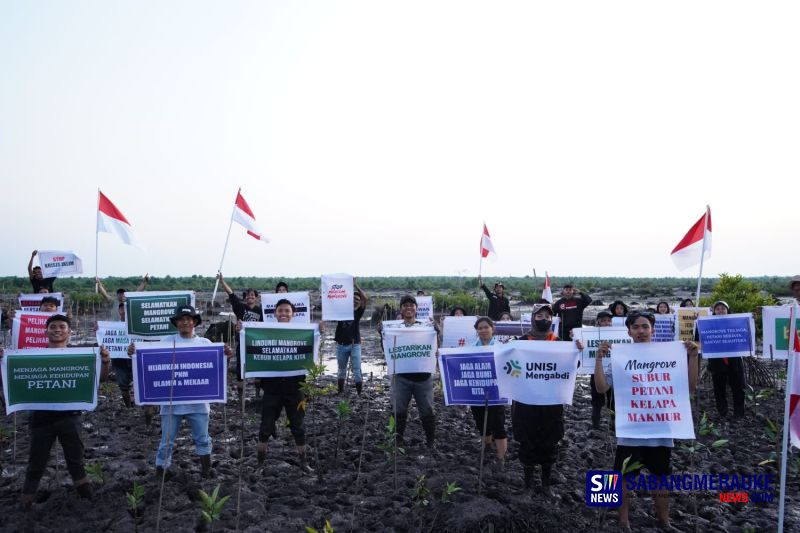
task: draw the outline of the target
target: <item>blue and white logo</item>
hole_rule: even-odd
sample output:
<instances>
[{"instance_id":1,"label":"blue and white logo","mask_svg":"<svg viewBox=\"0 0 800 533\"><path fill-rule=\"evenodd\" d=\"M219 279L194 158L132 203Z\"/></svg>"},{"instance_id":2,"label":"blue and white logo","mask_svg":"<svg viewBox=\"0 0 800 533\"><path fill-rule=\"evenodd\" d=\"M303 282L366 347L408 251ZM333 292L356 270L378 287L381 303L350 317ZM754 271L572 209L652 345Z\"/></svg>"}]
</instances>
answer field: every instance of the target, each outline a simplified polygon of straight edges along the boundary
<instances>
[{"instance_id":1,"label":"blue and white logo","mask_svg":"<svg viewBox=\"0 0 800 533\"><path fill-rule=\"evenodd\" d=\"M622 505L622 484L623 482L621 473L617 471L610 471L592 470L587 472L586 477L586 505L592 507L618 507Z\"/></svg>"}]
</instances>

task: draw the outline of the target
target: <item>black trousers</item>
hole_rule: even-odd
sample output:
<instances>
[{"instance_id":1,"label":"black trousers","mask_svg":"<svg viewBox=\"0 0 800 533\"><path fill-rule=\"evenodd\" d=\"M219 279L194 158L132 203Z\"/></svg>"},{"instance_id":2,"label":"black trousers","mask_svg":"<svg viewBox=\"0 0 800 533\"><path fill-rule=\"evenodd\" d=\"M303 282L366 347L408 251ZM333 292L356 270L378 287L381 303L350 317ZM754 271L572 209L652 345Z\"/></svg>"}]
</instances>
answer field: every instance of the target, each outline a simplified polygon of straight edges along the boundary
<instances>
[{"instance_id":1,"label":"black trousers","mask_svg":"<svg viewBox=\"0 0 800 533\"><path fill-rule=\"evenodd\" d=\"M592 374L590 378L591 402L593 407L601 407L605 406L614 411L614 402L613 387L604 393L599 393L596 388L594 375Z\"/></svg>"},{"instance_id":2,"label":"black trousers","mask_svg":"<svg viewBox=\"0 0 800 533\"><path fill-rule=\"evenodd\" d=\"M520 442L519 458L524 467L531 467L541 463L543 468L550 468L557 458L558 444L564 434L563 405L530 405L514 401L512 412L512 423L514 439Z\"/></svg>"},{"instance_id":3,"label":"black trousers","mask_svg":"<svg viewBox=\"0 0 800 533\"><path fill-rule=\"evenodd\" d=\"M33 411L30 417L30 449L29 460L23 490L23 494L35 494L48 463L52 446L56 438L60 442L63 450L68 471L75 482L86 476L83 459L84 448L80 437L81 417L79 413L71 412L39 411Z\"/></svg>"},{"instance_id":4,"label":"black trousers","mask_svg":"<svg viewBox=\"0 0 800 533\"><path fill-rule=\"evenodd\" d=\"M745 384L744 367L741 358L728 358L727 363L722 359L708 359L708 368L712 375L715 400L718 413L722 416L726 416L728 411L727 394L727 387L729 386L731 390L733 399L733 411L736 416L744 416L745 392L744 393Z\"/></svg>"},{"instance_id":5,"label":"black trousers","mask_svg":"<svg viewBox=\"0 0 800 533\"><path fill-rule=\"evenodd\" d=\"M263 390L262 415L259 433L259 442L267 442L269 438L276 436L276 420L280 417L281 411L285 409L290 429L295 441L296 445L301 446L305 445L305 438L304 419L305 411L299 407L304 397L299 385L305 380L305 376L294 376L283 378L276 377L268 378L261 378L261 385Z\"/></svg>"}]
</instances>

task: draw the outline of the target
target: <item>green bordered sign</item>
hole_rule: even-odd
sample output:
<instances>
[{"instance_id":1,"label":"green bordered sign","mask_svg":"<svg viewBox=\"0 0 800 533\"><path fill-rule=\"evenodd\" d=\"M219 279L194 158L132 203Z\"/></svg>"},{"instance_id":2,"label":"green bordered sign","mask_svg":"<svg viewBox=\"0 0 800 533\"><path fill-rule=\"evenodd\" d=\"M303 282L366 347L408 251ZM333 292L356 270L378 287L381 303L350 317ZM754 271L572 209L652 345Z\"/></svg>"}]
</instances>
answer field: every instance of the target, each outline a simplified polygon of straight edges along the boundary
<instances>
[{"instance_id":1,"label":"green bordered sign","mask_svg":"<svg viewBox=\"0 0 800 533\"><path fill-rule=\"evenodd\" d=\"M32 349L7 351L2 361L2 374L7 414L23 410L46 410L59 411L82 410L95 410L97 403L97 387L100 368L100 358L93 348L67 348L63 349Z\"/></svg>"},{"instance_id":2,"label":"green bordered sign","mask_svg":"<svg viewBox=\"0 0 800 533\"><path fill-rule=\"evenodd\" d=\"M241 368L245 377L275 377L305 375L309 366L313 363L318 352L319 331L317 324L275 323L257 323L245 322L240 333L240 343L244 348L244 356L241 360Z\"/></svg>"},{"instance_id":3,"label":"green bordered sign","mask_svg":"<svg viewBox=\"0 0 800 533\"><path fill-rule=\"evenodd\" d=\"M127 292L125 305L126 315L126 325L128 334L131 340L160 340L170 335L176 334L178 330L170 321L180 307L188 305L194 306L195 296L193 291L163 291L161 292Z\"/></svg>"}]
</instances>

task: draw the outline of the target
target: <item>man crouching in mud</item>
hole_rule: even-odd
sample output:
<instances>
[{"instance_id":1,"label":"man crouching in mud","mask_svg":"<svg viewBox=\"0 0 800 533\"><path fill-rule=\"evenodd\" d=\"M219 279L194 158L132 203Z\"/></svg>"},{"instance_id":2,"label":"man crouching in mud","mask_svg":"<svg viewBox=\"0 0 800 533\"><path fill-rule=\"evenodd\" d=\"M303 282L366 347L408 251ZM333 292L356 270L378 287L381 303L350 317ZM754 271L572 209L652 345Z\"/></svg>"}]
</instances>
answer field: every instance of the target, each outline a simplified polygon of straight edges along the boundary
<instances>
[{"instance_id":1,"label":"man crouching in mud","mask_svg":"<svg viewBox=\"0 0 800 533\"><path fill-rule=\"evenodd\" d=\"M630 456L632 462L639 462L653 475L667 475L671 473L670 458L674 443L672 438L626 438L618 437L613 470L621 471L623 462ZM649 312L632 311L627 317L625 322L628 332L634 343L648 343L652 341L655 321L654 315ZM611 347L610 343L602 342L597 351L594 375L597 392L603 394L613 386L611 368L603 369L602 359L609 354ZM669 521L669 491L654 491L654 501L657 519L661 527L670 530L674 530ZM695 391L698 377L698 345L690 341L685 342L688 359L688 377L690 394ZM630 530L629 515L630 500L624 482L622 488L622 504L619 509L619 522L623 529ZM638 475L638 471L633 471L632 474Z\"/></svg>"}]
</instances>

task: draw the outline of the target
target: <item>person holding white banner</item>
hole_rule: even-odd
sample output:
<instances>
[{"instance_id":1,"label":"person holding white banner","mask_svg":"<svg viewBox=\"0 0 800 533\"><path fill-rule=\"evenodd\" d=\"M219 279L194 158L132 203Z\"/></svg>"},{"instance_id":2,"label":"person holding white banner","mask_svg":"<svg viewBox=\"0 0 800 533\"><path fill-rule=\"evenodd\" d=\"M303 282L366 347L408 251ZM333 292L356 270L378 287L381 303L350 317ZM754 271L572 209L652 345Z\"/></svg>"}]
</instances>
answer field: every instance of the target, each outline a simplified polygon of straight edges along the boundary
<instances>
[{"instance_id":1,"label":"person holding white banner","mask_svg":"<svg viewBox=\"0 0 800 533\"><path fill-rule=\"evenodd\" d=\"M496 452L501 470L504 469L506 452L508 447L507 433L505 426L506 409L504 405L493 405L488 407L480 406L470 406L479 434L483 435L484 423L485 418L487 429L482 444L488 450L494 440ZM478 334L478 339L474 346L491 346L495 344L493 321L487 317L479 317L475 323L475 328ZM485 413L488 408L488 415Z\"/></svg>"},{"instance_id":2,"label":"person holding white banner","mask_svg":"<svg viewBox=\"0 0 800 533\"><path fill-rule=\"evenodd\" d=\"M84 465L84 449L80 432L82 424L80 411L57 411L35 410L30 412L29 422L30 432L30 442L29 459L21 499L21 504L24 510L29 510L33 504L40 481L46 469L52 447L57 438L61 444L67 468L79 497L92 500L92 492ZM71 324L68 316L57 314L48 318L46 325L48 348L67 348L71 335ZM109 351L101 346L100 351L101 362L99 380L104 381L108 379L111 358ZM0 346L0 360L3 356L3 350Z\"/></svg>"},{"instance_id":3,"label":"person holding white banner","mask_svg":"<svg viewBox=\"0 0 800 533\"><path fill-rule=\"evenodd\" d=\"M354 277L353 282L355 293L353 297L354 312L352 321L338 321L335 332L334 339L336 343L336 353L338 370L337 377L337 387L339 395L343 393L347 371L348 359L351 364L355 386L358 395L362 395L363 383L361 364L361 346L360 321L365 311L368 300L367 296Z\"/></svg>"},{"instance_id":4,"label":"person holding white banner","mask_svg":"<svg viewBox=\"0 0 800 533\"><path fill-rule=\"evenodd\" d=\"M603 405L611 410L614 410L614 403L613 388L609 388L605 393L599 393L597 390L594 375L590 375L590 385L592 409L592 414L591 419L593 429L599 429ZM595 323L595 327L612 327L612 315L610 311L606 310L601 310L597 315Z\"/></svg>"},{"instance_id":5,"label":"person holding white banner","mask_svg":"<svg viewBox=\"0 0 800 533\"><path fill-rule=\"evenodd\" d=\"M512 408L512 425L514 439L520 442L519 459L523 466L525 490L531 489L533 484L533 474L536 464L541 465L541 482L542 492L547 496L552 496L551 483L552 467L556 460L558 451L558 444L564 435L563 405L531 405L514 400ZM535 305L532 314L532 329L517 340L538 341L559 341L558 336L551 331L553 313L553 309L549 303ZM576 341L579 350L584 349L580 341Z\"/></svg>"},{"instance_id":6,"label":"person holding white banner","mask_svg":"<svg viewBox=\"0 0 800 533\"><path fill-rule=\"evenodd\" d=\"M412 397L415 399L426 438L426 445L432 450L435 446L435 414L433 406L433 374L425 372L418 372L414 373L395 373L391 393L391 398L393 410L396 414L396 425L397 441L399 445L404 445L404 434L407 423L407 413ZM398 327L421 327L425 325L416 319L417 309L416 299L410 295L404 295L400 301L400 311L402 322ZM439 333L438 325L434 322L432 327Z\"/></svg>"},{"instance_id":7,"label":"person holding white banner","mask_svg":"<svg viewBox=\"0 0 800 533\"><path fill-rule=\"evenodd\" d=\"M626 438L618 437L613 470L620 471L625 460L630 458L630 464L639 462L653 475L669 475L671 471L670 460L674 443L672 438ZM649 312L633 311L627 316L625 324L634 343L652 343L655 321L654 315ZM601 360L609 354L612 344L603 341L598 348L596 355L594 377L598 392L603 393L610 389L613 384L613 379L610 368L605 369ZM688 380L690 393L695 392L698 375L698 345L690 341L685 342L688 359ZM654 496L656 515L662 527L670 528L669 517L669 491L655 491ZM630 530L629 515L630 500L627 493L626 484L622 482L622 504L619 509L619 521L622 528ZM638 474L637 470L627 474Z\"/></svg>"},{"instance_id":8,"label":"person holding white banner","mask_svg":"<svg viewBox=\"0 0 800 533\"><path fill-rule=\"evenodd\" d=\"M720 358L708 358L708 369L712 377L716 408L720 417L726 417L728 410L726 386L730 386L733 399L733 418L743 418L745 414L745 381L744 366L741 357L722 357ZM721 300L714 303L712 310L712 315L729 315L729 307L726 302Z\"/></svg>"},{"instance_id":9,"label":"person holding white banner","mask_svg":"<svg viewBox=\"0 0 800 533\"><path fill-rule=\"evenodd\" d=\"M54 292L53 286L54 282L57 278L53 277L44 278L43 275L41 266L32 267L34 258L38 254L38 250L33 250L27 267L28 272L33 291L33 293L50 292Z\"/></svg>"}]
</instances>

